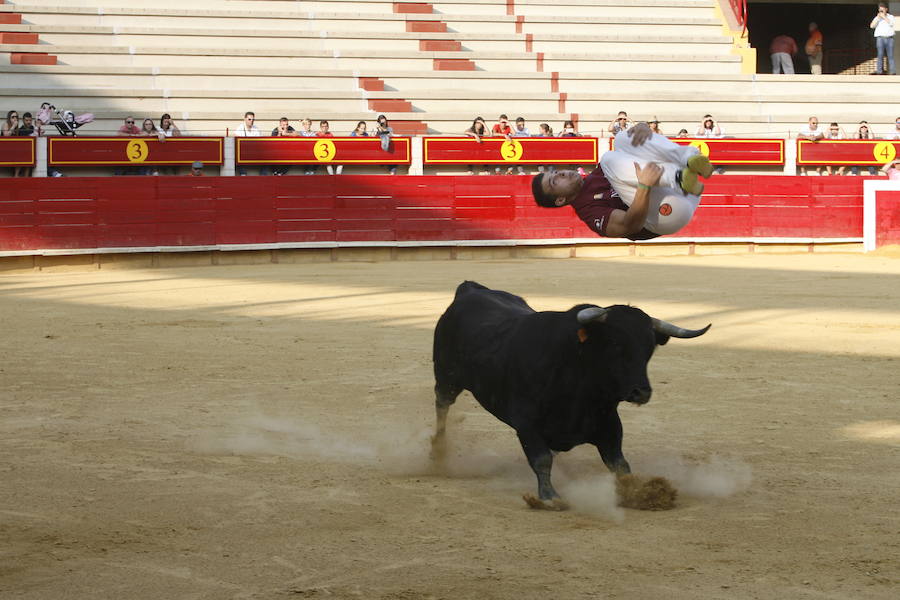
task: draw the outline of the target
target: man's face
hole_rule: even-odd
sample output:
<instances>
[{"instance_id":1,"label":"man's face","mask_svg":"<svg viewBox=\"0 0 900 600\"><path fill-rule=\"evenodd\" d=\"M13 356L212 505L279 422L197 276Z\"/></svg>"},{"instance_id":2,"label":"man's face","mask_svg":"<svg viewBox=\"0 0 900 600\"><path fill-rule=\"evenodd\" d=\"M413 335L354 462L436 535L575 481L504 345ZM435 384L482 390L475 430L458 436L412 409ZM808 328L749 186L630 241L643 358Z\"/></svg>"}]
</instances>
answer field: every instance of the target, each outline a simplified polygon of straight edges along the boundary
<instances>
[{"instance_id":1,"label":"man's face","mask_svg":"<svg viewBox=\"0 0 900 600\"><path fill-rule=\"evenodd\" d=\"M814 118L809 120L809 126L810 130L816 130L818 126L818 120Z\"/></svg>"},{"instance_id":2,"label":"man's face","mask_svg":"<svg viewBox=\"0 0 900 600\"><path fill-rule=\"evenodd\" d=\"M544 175L541 181L543 191L550 196L558 198L568 198L576 194L582 187L583 181L580 175L574 170L559 170ZM558 205L562 205L566 202L558 202Z\"/></svg>"},{"instance_id":3,"label":"man's face","mask_svg":"<svg viewBox=\"0 0 900 600\"><path fill-rule=\"evenodd\" d=\"M900 130L900 119L898 119L895 123L895 129Z\"/></svg>"},{"instance_id":4,"label":"man's face","mask_svg":"<svg viewBox=\"0 0 900 600\"><path fill-rule=\"evenodd\" d=\"M324 123L320 124L320 131L323 133L327 133L329 129L329 124L327 123Z\"/></svg>"},{"instance_id":5,"label":"man's face","mask_svg":"<svg viewBox=\"0 0 900 600\"><path fill-rule=\"evenodd\" d=\"M839 133L839 127L831 126L830 125L829 130L832 135L835 135Z\"/></svg>"},{"instance_id":6,"label":"man's face","mask_svg":"<svg viewBox=\"0 0 900 600\"><path fill-rule=\"evenodd\" d=\"M244 121L246 126L249 127L253 125L255 120L255 116L251 115L247 115L246 117L245 115Z\"/></svg>"},{"instance_id":7,"label":"man's face","mask_svg":"<svg viewBox=\"0 0 900 600\"><path fill-rule=\"evenodd\" d=\"M517 130L522 131L525 129L525 123L523 122L519 122L516 124Z\"/></svg>"},{"instance_id":8,"label":"man's face","mask_svg":"<svg viewBox=\"0 0 900 600\"><path fill-rule=\"evenodd\" d=\"M134 119L130 117L128 118L126 118L125 123L126 126L130 128L130 127L134 127L135 123Z\"/></svg>"},{"instance_id":9,"label":"man's face","mask_svg":"<svg viewBox=\"0 0 900 600\"><path fill-rule=\"evenodd\" d=\"M33 119L34 118L30 117L27 116L23 118L24 124L26 127L31 126Z\"/></svg>"},{"instance_id":10,"label":"man's face","mask_svg":"<svg viewBox=\"0 0 900 600\"><path fill-rule=\"evenodd\" d=\"M289 122L286 120L280 120L279 122L279 126L280 128L285 130L288 128Z\"/></svg>"}]
</instances>

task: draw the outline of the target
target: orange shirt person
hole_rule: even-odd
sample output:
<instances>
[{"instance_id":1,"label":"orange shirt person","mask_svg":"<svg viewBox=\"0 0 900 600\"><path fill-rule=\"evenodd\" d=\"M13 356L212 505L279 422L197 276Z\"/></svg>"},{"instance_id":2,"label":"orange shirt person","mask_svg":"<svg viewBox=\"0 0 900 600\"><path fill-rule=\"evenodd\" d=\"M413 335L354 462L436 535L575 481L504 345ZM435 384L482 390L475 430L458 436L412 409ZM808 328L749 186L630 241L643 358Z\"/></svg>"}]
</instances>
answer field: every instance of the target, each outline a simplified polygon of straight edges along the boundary
<instances>
[{"instance_id":1,"label":"orange shirt person","mask_svg":"<svg viewBox=\"0 0 900 600\"><path fill-rule=\"evenodd\" d=\"M808 58L812 75L822 75L822 60L823 54L822 50L823 44L823 37L815 22L810 22L809 27L810 34L805 46L805 52Z\"/></svg>"}]
</instances>

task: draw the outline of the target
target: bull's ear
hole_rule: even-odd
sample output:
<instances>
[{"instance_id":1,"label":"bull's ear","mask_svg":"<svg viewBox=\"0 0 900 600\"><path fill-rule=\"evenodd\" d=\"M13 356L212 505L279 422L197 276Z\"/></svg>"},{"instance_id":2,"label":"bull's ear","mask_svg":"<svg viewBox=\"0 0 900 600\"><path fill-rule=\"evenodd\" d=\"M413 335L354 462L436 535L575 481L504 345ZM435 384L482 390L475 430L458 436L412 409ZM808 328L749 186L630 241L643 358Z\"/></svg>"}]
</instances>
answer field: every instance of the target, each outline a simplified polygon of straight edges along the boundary
<instances>
[{"instance_id":1,"label":"bull's ear","mask_svg":"<svg viewBox=\"0 0 900 600\"><path fill-rule=\"evenodd\" d=\"M655 332L656 344L661 346L666 344L670 340L670 336L659 332Z\"/></svg>"},{"instance_id":2,"label":"bull's ear","mask_svg":"<svg viewBox=\"0 0 900 600\"><path fill-rule=\"evenodd\" d=\"M577 333L580 343L584 343L588 338L588 334L585 328L582 327L577 330Z\"/></svg>"}]
</instances>

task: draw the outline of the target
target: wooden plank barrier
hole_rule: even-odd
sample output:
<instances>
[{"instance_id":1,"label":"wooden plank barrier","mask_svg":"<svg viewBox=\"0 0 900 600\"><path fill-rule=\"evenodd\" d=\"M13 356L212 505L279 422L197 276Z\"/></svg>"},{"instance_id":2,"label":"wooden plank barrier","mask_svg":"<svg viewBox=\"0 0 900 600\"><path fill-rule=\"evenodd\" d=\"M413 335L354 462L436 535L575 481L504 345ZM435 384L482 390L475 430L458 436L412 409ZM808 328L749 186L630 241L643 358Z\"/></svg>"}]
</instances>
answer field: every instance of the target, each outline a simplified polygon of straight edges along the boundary
<instances>
[{"instance_id":1,"label":"wooden plank barrier","mask_svg":"<svg viewBox=\"0 0 900 600\"><path fill-rule=\"evenodd\" d=\"M508 140L502 137L482 138L480 142L468 137L423 137L424 165L453 164L461 165L468 164L590 164L595 165L598 161L598 139L590 137L570 138L512 138Z\"/></svg>"},{"instance_id":2,"label":"wooden plank barrier","mask_svg":"<svg viewBox=\"0 0 900 600\"><path fill-rule=\"evenodd\" d=\"M48 163L53 166L188 165L195 161L201 161L210 166L223 164L223 137L171 137L161 141L156 137L88 137L48 137Z\"/></svg>"},{"instance_id":3,"label":"wooden plank barrier","mask_svg":"<svg viewBox=\"0 0 900 600\"><path fill-rule=\"evenodd\" d=\"M699 151L709 157L710 161L716 165L735 165L758 166L762 165L783 166L785 161L784 145L786 140L780 139L762 139L726 138L722 139L704 138L669 138L678 145L698 147ZM614 138L609 138L609 150L614 149Z\"/></svg>"},{"instance_id":4,"label":"wooden plank barrier","mask_svg":"<svg viewBox=\"0 0 900 600\"><path fill-rule=\"evenodd\" d=\"M411 139L407 137L393 137L388 151L382 150L380 137L338 137L326 138L304 137L236 137L236 163L245 165L304 164L326 163L351 164L411 165Z\"/></svg>"},{"instance_id":5,"label":"wooden plank barrier","mask_svg":"<svg viewBox=\"0 0 900 600\"><path fill-rule=\"evenodd\" d=\"M881 166L897 157L898 149L900 149L900 140L893 141L887 140L823 140L816 142L805 140L797 140L797 165L826 165L841 166L845 165L864 166Z\"/></svg>"}]
</instances>

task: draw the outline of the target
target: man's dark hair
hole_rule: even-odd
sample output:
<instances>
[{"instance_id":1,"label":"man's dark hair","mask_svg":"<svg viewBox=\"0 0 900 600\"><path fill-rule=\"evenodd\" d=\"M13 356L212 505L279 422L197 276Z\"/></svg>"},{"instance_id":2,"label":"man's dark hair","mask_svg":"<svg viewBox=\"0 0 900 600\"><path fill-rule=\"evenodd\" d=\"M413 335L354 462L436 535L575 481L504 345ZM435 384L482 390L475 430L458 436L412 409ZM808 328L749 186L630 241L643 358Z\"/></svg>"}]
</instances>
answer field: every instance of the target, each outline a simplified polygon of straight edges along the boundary
<instances>
[{"instance_id":1,"label":"man's dark hair","mask_svg":"<svg viewBox=\"0 0 900 600\"><path fill-rule=\"evenodd\" d=\"M247 111L244 116L245 118L249 116L251 116L255 117L255 113L251 111Z\"/></svg>"},{"instance_id":2,"label":"man's dark hair","mask_svg":"<svg viewBox=\"0 0 900 600\"><path fill-rule=\"evenodd\" d=\"M520 122L524 123L525 121L526 120L522 117L517 117L516 122L516 123L520 123Z\"/></svg>"},{"instance_id":3,"label":"man's dark hair","mask_svg":"<svg viewBox=\"0 0 900 600\"><path fill-rule=\"evenodd\" d=\"M499 119L504 119L508 120L508 118L506 114L501 114L499 117Z\"/></svg>"},{"instance_id":4,"label":"man's dark hair","mask_svg":"<svg viewBox=\"0 0 900 600\"><path fill-rule=\"evenodd\" d=\"M535 176L532 181L532 194L537 205L547 208L557 208L558 206L555 202L556 198L548 195L543 191L542 182L544 174L542 173Z\"/></svg>"}]
</instances>

